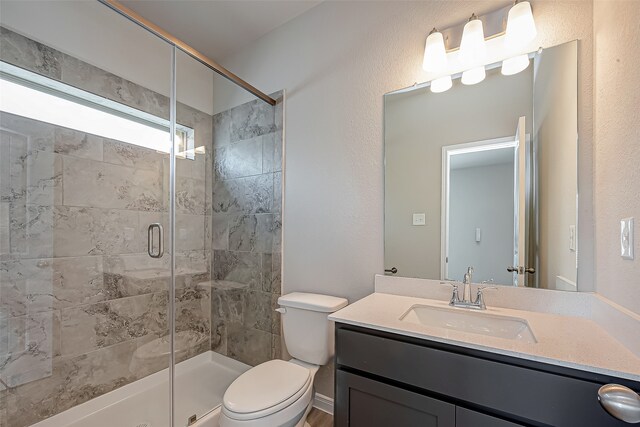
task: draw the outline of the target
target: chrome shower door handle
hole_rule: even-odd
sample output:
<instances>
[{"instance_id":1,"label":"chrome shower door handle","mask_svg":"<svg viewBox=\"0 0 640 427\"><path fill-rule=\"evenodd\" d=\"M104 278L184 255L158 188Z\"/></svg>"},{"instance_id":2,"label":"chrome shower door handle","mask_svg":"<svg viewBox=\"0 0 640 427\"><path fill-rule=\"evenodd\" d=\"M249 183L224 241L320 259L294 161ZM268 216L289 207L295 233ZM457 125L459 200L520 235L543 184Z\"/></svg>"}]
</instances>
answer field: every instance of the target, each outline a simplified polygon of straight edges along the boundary
<instances>
[{"instance_id":1,"label":"chrome shower door handle","mask_svg":"<svg viewBox=\"0 0 640 427\"><path fill-rule=\"evenodd\" d=\"M615 418L630 424L640 423L640 396L634 391L624 386L616 384L608 384L601 387L598 391L598 400L607 412Z\"/></svg>"},{"instance_id":2,"label":"chrome shower door handle","mask_svg":"<svg viewBox=\"0 0 640 427\"><path fill-rule=\"evenodd\" d=\"M153 258L161 258L164 253L164 234L162 225L159 223L151 223L148 228L148 255ZM158 234L159 240L157 253L153 253L154 241L154 229L158 229Z\"/></svg>"}]
</instances>

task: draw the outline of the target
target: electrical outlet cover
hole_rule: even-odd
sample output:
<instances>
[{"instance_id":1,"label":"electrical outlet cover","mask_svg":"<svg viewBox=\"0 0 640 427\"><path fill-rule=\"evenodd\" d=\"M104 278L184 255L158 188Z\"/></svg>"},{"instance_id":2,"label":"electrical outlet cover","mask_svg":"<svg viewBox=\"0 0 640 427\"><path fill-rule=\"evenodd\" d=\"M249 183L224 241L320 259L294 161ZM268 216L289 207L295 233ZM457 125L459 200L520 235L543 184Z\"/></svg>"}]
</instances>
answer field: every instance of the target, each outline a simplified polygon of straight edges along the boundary
<instances>
[{"instance_id":1,"label":"electrical outlet cover","mask_svg":"<svg viewBox=\"0 0 640 427\"><path fill-rule=\"evenodd\" d=\"M623 259L634 260L634 218L627 218L620 221L621 231L620 237L621 249L621 255Z\"/></svg>"}]
</instances>

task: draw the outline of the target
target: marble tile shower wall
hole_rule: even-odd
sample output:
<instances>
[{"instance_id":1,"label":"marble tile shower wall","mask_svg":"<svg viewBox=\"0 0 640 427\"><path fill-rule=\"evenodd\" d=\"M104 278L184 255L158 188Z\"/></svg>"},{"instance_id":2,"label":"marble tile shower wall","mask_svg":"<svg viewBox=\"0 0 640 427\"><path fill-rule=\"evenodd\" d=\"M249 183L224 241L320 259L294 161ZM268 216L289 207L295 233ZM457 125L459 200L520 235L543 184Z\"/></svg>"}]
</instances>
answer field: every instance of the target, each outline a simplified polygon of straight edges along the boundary
<instances>
[{"instance_id":1,"label":"marble tile shower wall","mask_svg":"<svg viewBox=\"0 0 640 427\"><path fill-rule=\"evenodd\" d=\"M215 115L213 119L214 154L213 219L212 315L212 350L252 365L281 356L280 317L274 312L281 287L281 236L283 117L283 94L280 92L272 95L278 102L275 107L258 100L246 103Z\"/></svg>"},{"instance_id":2,"label":"marble tile shower wall","mask_svg":"<svg viewBox=\"0 0 640 427\"><path fill-rule=\"evenodd\" d=\"M168 256L154 261L146 253L146 228L152 221L167 224L169 156L155 151L2 112L0 116L0 380L0 425L24 427L168 366L168 355L145 351L149 342L168 333ZM177 279L176 302L179 360L210 349L210 289L199 285L210 280L211 255L212 117L182 104L178 106L178 122L194 129L197 146L205 146L206 154L197 154L195 160L178 160L176 175L176 249ZM6 29L0 27L0 59L164 118L168 117L169 99Z\"/></svg>"}]
</instances>

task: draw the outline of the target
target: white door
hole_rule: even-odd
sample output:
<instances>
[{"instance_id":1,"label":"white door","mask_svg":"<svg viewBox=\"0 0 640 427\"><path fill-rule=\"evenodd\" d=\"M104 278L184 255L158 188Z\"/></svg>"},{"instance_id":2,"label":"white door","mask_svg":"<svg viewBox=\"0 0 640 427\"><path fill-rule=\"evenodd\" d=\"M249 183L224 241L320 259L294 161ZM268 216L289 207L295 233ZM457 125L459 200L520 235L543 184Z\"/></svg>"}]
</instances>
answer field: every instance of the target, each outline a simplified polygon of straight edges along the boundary
<instances>
[{"instance_id":1,"label":"white door","mask_svg":"<svg viewBox=\"0 0 640 427\"><path fill-rule=\"evenodd\" d=\"M513 286L525 286L525 279L524 279L526 260L526 193L526 150L525 117L523 116L518 119L518 123L515 136L514 165L514 253L513 265L510 268L513 274Z\"/></svg>"}]
</instances>

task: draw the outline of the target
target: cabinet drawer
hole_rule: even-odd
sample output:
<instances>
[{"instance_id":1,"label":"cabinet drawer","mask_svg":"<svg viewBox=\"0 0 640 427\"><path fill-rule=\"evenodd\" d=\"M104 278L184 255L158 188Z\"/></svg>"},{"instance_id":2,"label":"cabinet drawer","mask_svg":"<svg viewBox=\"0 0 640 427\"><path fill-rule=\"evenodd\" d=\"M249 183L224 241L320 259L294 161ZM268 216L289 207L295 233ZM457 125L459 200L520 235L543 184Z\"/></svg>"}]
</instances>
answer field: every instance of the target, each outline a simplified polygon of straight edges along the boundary
<instances>
[{"instance_id":1,"label":"cabinet drawer","mask_svg":"<svg viewBox=\"0 0 640 427\"><path fill-rule=\"evenodd\" d=\"M427 397L423 395L389 385L343 371L336 370L336 381L338 385L336 397L335 427L385 427L394 426L413 427L455 427L456 414L454 405Z\"/></svg>"},{"instance_id":2,"label":"cabinet drawer","mask_svg":"<svg viewBox=\"0 0 640 427\"><path fill-rule=\"evenodd\" d=\"M487 415L456 406L456 427L523 427L522 425L503 420Z\"/></svg>"},{"instance_id":3,"label":"cabinet drawer","mask_svg":"<svg viewBox=\"0 0 640 427\"><path fill-rule=\"evenodd\" d=\"M423 345L401 341L388 336L379 336L342 327L336 329L336 363L338 368L347 367L422 389L426 392L443 396L485 412L526 424L558 426L626 426L602 409L597 399L597 392L601 384L565 376L430 347L428 341Z\"/></svg>"}]
</instances>

